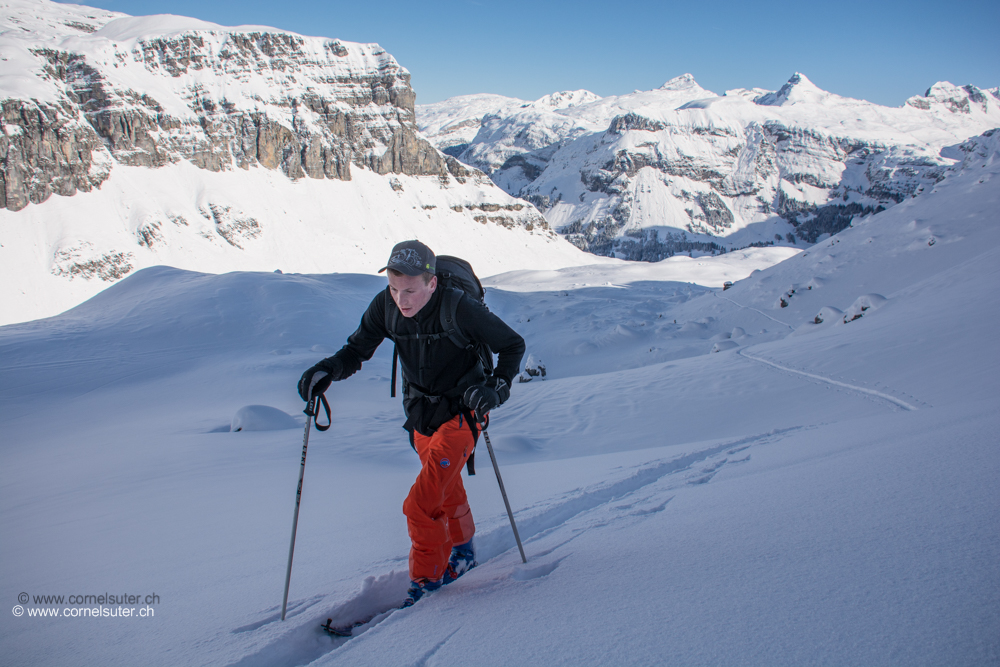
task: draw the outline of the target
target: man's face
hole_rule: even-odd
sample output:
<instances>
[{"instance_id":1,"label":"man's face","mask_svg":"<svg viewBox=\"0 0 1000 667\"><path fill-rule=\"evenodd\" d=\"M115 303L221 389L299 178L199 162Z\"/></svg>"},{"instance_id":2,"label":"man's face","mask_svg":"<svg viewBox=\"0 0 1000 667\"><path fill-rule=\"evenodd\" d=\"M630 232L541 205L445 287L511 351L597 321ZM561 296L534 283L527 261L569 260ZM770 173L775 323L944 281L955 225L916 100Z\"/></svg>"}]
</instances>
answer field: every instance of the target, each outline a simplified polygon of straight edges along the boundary
<instances>
[{"instance_id":1,"label":"man's face","mask_svg":"<svg viewBox=\"0 0 1000 667\"><path fill-rule=\"evenodd\" d=\"M410 318L416 315L429 301L436 288L437 279L435 275L425 284L423 275L413 276L388 274L390 292L401 314L405 317Z\"/></svg>"}]
</instances>

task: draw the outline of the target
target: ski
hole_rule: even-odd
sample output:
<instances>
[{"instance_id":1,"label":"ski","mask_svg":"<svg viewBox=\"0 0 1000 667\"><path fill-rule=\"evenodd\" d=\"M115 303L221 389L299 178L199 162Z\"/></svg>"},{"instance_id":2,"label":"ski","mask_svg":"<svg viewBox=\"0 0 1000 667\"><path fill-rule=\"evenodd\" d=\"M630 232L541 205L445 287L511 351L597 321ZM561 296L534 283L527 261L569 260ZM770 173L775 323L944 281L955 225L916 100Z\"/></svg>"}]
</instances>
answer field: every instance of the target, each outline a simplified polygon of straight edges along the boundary
<instances>
[{"instance_id":1,"label":"ski","mask_svg":"<svg viewBox=\"0 0 1000 667\"><path fill-rule=\"evenodd\" d=\"M351 637L354 628L364 623L359 622L351 625L339 627L335 627L331 625L332 621L332 618L328 618L325 624L320 626L324 631L333 636L340 637Z\"/></svg>"},{"instance_id":2,"label":"ski","mask_svg":"<svg viewBox=\"0 0 1000 667\"><path fill-rule=\"evenodd\" d=\"M449 564L449 572L455 565L458 572L455 578L446 578L434 589L425 591L417 600L407 605L405 600L402 606L387 608L367 615L358 620L337 625L333 625L333 618L327 618L325 623L320 625L321 629L332 637L345 638L350 638L354 636L354 630L367 625L380 623L386 617L394 611L408 608L428 594L434 592L443 586L453 582L478 565L472 550L468 547L467 552L463 552L454 563Z\"/></svg>"},{"instance_id":3,"label":"ski","mask_svg":"<svg viewBox=\"0 0 1000 667\"><path fill-rule=\"evenodd\" d=\"M359 620L342 625L336 626L332 625L332 618L328 618L325 623L319 627L332 637L352 637L354 629L367 625L381 616L387 615L398 608L394 607L389 609L377 612Z\"/></svg>"}]
</instances>

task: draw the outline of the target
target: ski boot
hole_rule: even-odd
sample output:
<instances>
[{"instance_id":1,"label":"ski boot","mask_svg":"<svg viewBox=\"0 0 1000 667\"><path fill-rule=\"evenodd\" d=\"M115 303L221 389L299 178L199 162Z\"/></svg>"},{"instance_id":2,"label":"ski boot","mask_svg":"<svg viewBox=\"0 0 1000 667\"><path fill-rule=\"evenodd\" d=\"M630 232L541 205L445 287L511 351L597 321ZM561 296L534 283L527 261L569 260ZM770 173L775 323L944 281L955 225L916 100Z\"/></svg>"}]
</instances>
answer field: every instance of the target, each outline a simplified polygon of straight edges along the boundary
<instances>
[{"instance_id":1,"label":"ski boot","mask_svg":"<svg viewBox=\"0 0 1000 667\"><path fill-rule=\"evenodd\" d=\"M446 571L443 578L443 584L448 584L454 581L469 570L478 565L475 556L475 551L471 538L468 542L453 547Z\"/></svg>"},{"instance_id":2,"label":"ski boot","mask_svg":"<svg viewBox=\"0 0 1000 667\"><path fill-rule=\"evenodd\" d=\"M412 582L411 583L401 608L406 608L413 605L426 594L434 591L438 589L443 585L441 580L434 581L427 579L420 579Z\"/></svg>"}]
</instances>

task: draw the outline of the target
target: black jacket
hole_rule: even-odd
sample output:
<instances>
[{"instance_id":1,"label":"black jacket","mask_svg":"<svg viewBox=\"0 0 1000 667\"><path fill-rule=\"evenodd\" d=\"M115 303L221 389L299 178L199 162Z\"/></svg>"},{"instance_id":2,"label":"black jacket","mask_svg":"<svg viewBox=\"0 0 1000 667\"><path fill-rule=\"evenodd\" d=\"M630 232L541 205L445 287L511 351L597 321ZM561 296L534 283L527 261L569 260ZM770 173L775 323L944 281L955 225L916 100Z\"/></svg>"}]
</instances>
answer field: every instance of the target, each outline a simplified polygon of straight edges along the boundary
<instances>
[{"instance_id":1,"label":"black jacket","mask_svg":"<svg viewBox=\"0 0 1000 667\"><path fill-rule=\"evenodd\" d=\"M440 312L443 290L439 285L427 304L413 318L397 317L397 332L387 330L387 309L398 309L387 288L375 297L362 317L359 328L349 337L346 345L335 355L343 365L343 378L352 375L360 369L363 362L369 360L383 340L398 335L395 340L404 382L412 391L404 391L404 409L407 415L406 428L429 436L441 425L462 412L461 395L467 385L477 383L466 376L480 363L477 351L460 348L446 336L430 342L407 337L416 334L433 334L442 332ZM486 344L499 356L493 375L511 385L514 376L518 374L525 347L524 339L481 304L463 293L457 305L456 317L458 326L468 339Z\"/></svg>"}]
</instances>

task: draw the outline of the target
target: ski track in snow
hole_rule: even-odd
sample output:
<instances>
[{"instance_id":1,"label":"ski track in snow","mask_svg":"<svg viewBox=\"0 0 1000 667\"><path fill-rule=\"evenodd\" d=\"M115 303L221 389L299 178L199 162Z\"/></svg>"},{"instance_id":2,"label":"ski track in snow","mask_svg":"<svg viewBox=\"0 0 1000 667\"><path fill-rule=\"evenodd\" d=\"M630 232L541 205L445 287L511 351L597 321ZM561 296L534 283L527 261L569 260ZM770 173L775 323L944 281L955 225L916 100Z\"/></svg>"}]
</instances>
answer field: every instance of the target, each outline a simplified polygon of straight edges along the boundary
<instances>
[{"instance_id":1,"label":"ski track in snow","mask_svg":"<svg viewBox=\"0 0 1000 667\"><path fill-rule=\"evenodd\" d=\"M494 578L492 585L502 585L509 581L530 581L552 574L566 555L546 562L545 558L564 547L586 531L631 517L640 520L663 511L673 498L664 494L682 487L707 484L726 464L737 464L749 460L749 455L735 460L730 457L755 445L766 444L787 433L799 430L804 426L796 426L731 440L689 453L632 467L633 473L614 482L598 484L519 511L515 516L529 560L527 564L518 563L509 575ZM298 626L233 664L229 667L299 666L308 664L344 646L394 615L401 603L408 576L404 569L367 577L358 591L331 609ZM505 520L476 534L477 555L480 560L477 570L483 571L489 564L516 548L510 525ZM530 547L565 527L568 522L600 510L606 512L587 517L580 526L572 528L573 534L552 547L532 553ZM253 632L278 621L277 607L266 609L267 616L259 621L232 629L232 633ZM333 618L335 628L361 621L350 637L333 637L318 627L328 618ZM289 602L290 618L310 612L324 595ZM414 663L422 666L452 638L457 629ZM415 606L403 614L414 613L420 606Z\"/></svg>"},{"instance_id":2,"label":"ski track in snow","mask_svg":"<svg viewBox=\"0 0 1000 667\"><path fill-rule=\"evenodd\" d=\"M755 312L770 320L789 328L794 331L794 327L767 314L756 308L742 305L730 298L723 296L718 291L714 291L711 293L718 298L726 300L740 308L750 310Z\"/></svg>"},{"instance_id":3,"label":"ski track in snow","mask_svg":"<svg viewBox=\"0 0 1000 667\"><path fill-rule=\"evenodd\" d=\"M417 662L413 663L413 667L425 667L430 659L444 647L461 628L461 626L447 635L444 639L436 644L420 658Z\"/></svg>"},{"instance_id":4,"label":"ski track in snow","mask_svg":"<svg viewBox=\"0 0 1000 667\"><path fill-rule=\"evenodd\" d=\"M839 381L817 374L799 370L764 359L746 354L741 348L737 353L743 358L775 368L782 371L802 376L835 386L883 399L905 410L912 411L917 411L918 407L889 394Z\"/></svg>"}]
</instances>

